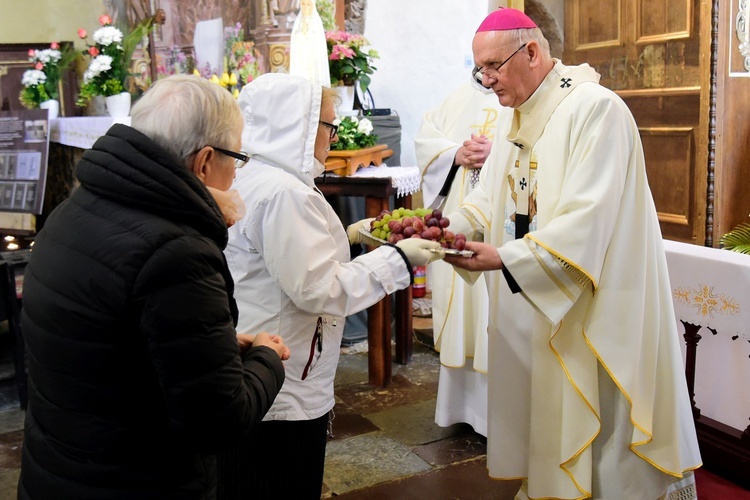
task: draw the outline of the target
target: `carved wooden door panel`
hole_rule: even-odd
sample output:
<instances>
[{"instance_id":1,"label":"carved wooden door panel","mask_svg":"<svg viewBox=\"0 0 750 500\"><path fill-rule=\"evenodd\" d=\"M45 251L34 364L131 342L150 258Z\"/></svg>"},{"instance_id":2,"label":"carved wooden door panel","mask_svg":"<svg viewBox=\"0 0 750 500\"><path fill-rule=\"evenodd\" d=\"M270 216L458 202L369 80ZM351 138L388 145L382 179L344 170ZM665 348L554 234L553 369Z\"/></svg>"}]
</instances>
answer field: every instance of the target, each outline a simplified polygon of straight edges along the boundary
<instances>
[{"instance_id":1,"label":"carved wooden door panel","mask_svg":"<svg viewBox=\"0 0 750 500\"><path fill-rule=\"evenodd\" d=\"M700 0L573 0L566 2L565 45L564 61L568 64L588 63L601 74L601 84L617 92L630 108L638 125L643 143L649 180L664 237L681 241L703 244L705 240L707 184L706 177L710 78L710 5L702 5ZM701 10L708 8L708 13L702 19Z\"/></svg>"}]
</instances>

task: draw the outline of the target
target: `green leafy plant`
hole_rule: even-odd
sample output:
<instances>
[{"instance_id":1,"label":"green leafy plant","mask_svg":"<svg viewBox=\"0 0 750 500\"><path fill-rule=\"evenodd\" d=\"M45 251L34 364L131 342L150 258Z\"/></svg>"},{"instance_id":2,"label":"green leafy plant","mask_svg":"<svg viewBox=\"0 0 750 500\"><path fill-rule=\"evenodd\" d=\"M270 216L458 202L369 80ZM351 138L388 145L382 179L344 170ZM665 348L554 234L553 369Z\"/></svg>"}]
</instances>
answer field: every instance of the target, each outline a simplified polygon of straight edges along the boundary
<instances>
[{"instance_id":1,"label":"green leafy plant","mask_svg":"<svg viewBox=\"0 0 750 500\"><path fill-rule=\"evenodd\" d=\"M153 17L147 18L140 23L126 36L117 28L111 25L112 21L108 15L103 15L98 18L102 27L96 30L92 36L94 43L89 45L87 32L83 29L78 30L79 37L86 41L87 47L82 54L93 57L83 76L83 82L77 102L79 106L86 105L90 99L97 95L108 96L119 94L125 90L129 78L133 76L130 70L131 58L136 47L151 28L153 23Z\"/></svg>"},{"instance_id":2,"label":"green leafy plant","mask_svg":"<svg viewBox=\"0 0 750 500\"><path fill-rule=\"evenodd\" d=\"M331 149L336 150L352 150L361 149L374 146L380 137L372 133L373 129L372 123L367 118L345 117L344 118L335 120L333 124L338 126L338 141L331 144Z\"/></svg>"},{"instance_id":3,"label":"green leafy plant","mask_svg":"<svg viewBox=\"0 0 750 500\"><path fill-rule=\"evenodd\" d=\"M326 36L329 58L329 68L332 85L353 85L357 81L364 93L372 82L370 76L376 69L372 64L374 59L379 58L378 52L373 49L364 52L363 47L370 44L362 35L349 33L342 31L327 31Z\"/></svg>"},{"instance_id":4,"label":"green leafy plant","mask_svg":"<svg viewBox=\"0 0 750 500\"><path fill-rule=\"evenodd\" d=\"M68 68L77 55L70 45L61 49L60 44L53 42L49 49L37 50L29 49L28 56L33 68L25 71L22 77L23 88L20 93L19 100L25 107L31 109L38 108L42 102L52 99L59 100L59 87L61 76Z\"/></svg>"},{"instance_id":5,"label":"green leafy plant","mask_svg":"<svg viewBox=\"0 0 750 500\"><path fill-rule=\"evenodd\" d=\"M722 248L739 253L750 254L750 224L746 223L741 223L732 230L721 237L720 241Z\"/></svg>"}]
</instances>

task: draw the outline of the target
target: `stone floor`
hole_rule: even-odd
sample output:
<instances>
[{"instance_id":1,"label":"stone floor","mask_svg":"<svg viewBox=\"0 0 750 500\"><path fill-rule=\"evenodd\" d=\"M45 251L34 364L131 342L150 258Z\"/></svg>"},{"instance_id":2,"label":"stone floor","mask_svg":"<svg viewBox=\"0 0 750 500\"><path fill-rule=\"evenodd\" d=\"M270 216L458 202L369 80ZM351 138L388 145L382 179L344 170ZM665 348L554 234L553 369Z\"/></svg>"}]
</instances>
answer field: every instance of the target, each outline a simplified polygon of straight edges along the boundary
<instances>
[{"instance_id":1,"label":"stone floor","mask_svg":"<svg viewBox=\"0 0 750 500\"><path fill-rule=\"evenodd\" d=\"M435 403L439 364L438 356L428 343L432 338L419 334L420 319L415 318L416 337L424 342L415 341L413 360L407 365L393 364L393 380L387 389L374 388L367 383L367 353L348 352L341 357L336 379L336 403L333 425L334 436L327 447L323 497L362 499L420 498L439 499L513 499L519 487L519 481L494 481L488 477L485 458L486 440L473 432L470 426L461 424L443 429L434 423Z\"/></svg>"}]
</instances>

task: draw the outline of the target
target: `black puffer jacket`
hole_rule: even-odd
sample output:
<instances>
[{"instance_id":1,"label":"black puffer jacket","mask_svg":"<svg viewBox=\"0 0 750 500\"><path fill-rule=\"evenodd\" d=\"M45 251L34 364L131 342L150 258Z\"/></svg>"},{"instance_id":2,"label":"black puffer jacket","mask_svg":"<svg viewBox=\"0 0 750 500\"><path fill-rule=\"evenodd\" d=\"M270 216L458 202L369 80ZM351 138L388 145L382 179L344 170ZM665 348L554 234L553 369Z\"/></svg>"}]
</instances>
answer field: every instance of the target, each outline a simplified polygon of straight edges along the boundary
<instances>
[{"instance_id":1,"label":"black puffer jacket","mask_svg":"<svg viewBox=\"0 0 750 500\"><path fill-rule=\"evenodd\" d=\"M86 152L76 169L81 186L52 213L37 238L25 276L22 327L27 342L30 393L26 419L19 498L48 499L119 499L210 498L216 490L215 453L242 438L266 413L284 381L283 364L269 347L252 348L241 360L235 335L236 309L232 296L233 286L222 252L228 233L217 205L199 180L149 139L129 126L115 125Z\"/></svg>"}]
</instances>

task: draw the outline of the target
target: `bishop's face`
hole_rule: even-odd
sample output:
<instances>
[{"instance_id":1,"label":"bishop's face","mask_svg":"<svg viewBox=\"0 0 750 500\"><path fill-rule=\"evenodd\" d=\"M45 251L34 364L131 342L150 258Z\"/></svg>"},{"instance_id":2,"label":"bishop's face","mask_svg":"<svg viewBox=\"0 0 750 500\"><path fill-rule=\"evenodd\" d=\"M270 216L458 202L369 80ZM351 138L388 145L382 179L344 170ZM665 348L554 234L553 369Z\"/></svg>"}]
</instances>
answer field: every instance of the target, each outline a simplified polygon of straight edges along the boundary
<instances>
[{"instance_id":1,"label":"bishop's face","mask_svg":"<svg viewBox=\"0 0 750 500\"><path fill-rule=\"evenodd\" d=\"M482 85L493 90L502 106L516 108L525 102L532 93L527 90L530 73L528 53L525 46L515 46L513 41L505 32L499 31L478 32L473 39L472 47L475 63L479 67L482 74Z\"/></svg>"}]
</instances>

